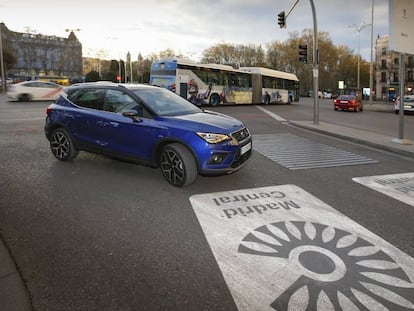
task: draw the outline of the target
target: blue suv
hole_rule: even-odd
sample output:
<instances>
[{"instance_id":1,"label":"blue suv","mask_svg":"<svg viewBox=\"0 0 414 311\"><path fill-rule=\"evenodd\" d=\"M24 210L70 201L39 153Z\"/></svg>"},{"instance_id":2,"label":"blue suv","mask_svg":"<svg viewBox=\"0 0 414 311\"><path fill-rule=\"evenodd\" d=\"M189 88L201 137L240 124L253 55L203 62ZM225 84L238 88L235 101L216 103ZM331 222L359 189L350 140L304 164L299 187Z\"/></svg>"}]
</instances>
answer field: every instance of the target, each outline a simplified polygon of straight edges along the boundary
<instances>
[{"instance_id":1,"label":"blue suv","mask_svg":"<svg viewBox=\"0 0 414 311\"><path fill-rule=\"evenodd\" d=\"M248 129L238 120L226 115L201 109L168 90L145 85L121 84L105 82L79 84L68 87L55 102L48 107L45 128L45 134L50 143L51 151L56 158L63 161L73 160L81 150L100 154L160 168L165 179L171 184L178 187L189 185L195 181L198 175L216 175L232 173L245 165L252 152L252 138Z\"/></svg>"}]
</instances>

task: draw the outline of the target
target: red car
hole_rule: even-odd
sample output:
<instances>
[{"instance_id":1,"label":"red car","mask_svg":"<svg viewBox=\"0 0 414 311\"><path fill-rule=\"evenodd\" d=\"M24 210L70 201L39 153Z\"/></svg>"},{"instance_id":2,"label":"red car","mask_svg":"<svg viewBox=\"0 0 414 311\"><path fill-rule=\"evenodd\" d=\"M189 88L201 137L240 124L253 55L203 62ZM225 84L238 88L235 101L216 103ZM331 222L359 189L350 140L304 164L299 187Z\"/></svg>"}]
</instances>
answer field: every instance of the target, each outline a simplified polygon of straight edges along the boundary
<instances>
[{"instance_id":1,"label":"red car","mask_svg":"<svg viewBox=\"0 0 414 311\"><path fill-rule=\"evenodd\" d=\"M362 102L357 96L353 95L339 95L334 101L334 109L336 110L340 109L345 110L349 110L357 112L359 111L363 111L363 106Z\"/></svg>"}]
</instances>

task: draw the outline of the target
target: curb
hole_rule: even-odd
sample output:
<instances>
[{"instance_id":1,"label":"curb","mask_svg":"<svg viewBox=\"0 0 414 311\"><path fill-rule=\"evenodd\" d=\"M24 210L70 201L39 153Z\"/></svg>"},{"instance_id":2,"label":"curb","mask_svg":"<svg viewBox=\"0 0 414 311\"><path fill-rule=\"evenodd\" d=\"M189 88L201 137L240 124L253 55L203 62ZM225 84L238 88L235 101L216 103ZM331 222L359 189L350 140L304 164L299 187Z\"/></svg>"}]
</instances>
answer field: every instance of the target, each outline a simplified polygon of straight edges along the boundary
<instances>
[{"instance_id":1,"label":"curb","mask_svg":"<svg viewBox=\"0 0 414 311\"><path fill-rule=\"evenodd\" d=\"M0 309L3 311L29 311L33 310L31 304L29 297L28 292L18 271L6 247L0 238Z\"/></svg>"},{"instance_id":2,"label":"curb","mask_svg":"<svg viewBox=\"0 0 414 311\"><path fill-rule=\"evenodd\" d=\"M414 156L414 145L409 145L397 144L392 142L393 138L383 135L372 133L367 133L361 130L346 128L349 130L343 131L344 127L336 126L332 124L321 122L318 126L308 121L287 121L288 125L291 126L313 131L322 134L364 145L391 152L405 156L412 157ZM342 133L352 133L355 135L347 135ZM360 137L366 137L365 139Z\"/></svg>"}]
</instances>

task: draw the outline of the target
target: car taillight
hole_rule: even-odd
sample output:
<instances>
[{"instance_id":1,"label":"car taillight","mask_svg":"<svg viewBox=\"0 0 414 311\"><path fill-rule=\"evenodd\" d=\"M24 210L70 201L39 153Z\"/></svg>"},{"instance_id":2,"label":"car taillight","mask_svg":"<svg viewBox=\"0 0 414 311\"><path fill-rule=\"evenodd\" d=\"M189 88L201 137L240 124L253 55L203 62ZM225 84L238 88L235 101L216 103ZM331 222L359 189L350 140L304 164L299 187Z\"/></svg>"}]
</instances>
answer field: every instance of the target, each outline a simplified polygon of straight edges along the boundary
<instances>
[{"instance_id":1,"label":"car taillight","mask_svg":"<svg viewBox=\"0 0 414 311\"><path fill-rule=\"evenodd\" d=\"M51 105L47 107L46 112L47 117L52 111Z\"/></svg>"}]
</instances>

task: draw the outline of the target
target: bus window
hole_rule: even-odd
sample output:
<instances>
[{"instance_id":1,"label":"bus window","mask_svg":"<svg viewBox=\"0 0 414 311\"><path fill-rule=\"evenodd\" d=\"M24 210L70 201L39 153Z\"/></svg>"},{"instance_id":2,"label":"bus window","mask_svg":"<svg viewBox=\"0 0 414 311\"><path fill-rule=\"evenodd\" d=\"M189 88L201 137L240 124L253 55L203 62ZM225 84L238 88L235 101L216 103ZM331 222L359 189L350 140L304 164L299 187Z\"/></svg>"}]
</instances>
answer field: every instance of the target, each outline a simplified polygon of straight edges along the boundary
<instances>
[{"instance_id":1,"label":"bus window","mask_svg":"<svg viewBox=\"0 0 414 311\"><path fill-rule=\"evenodd\" d=\"M222 84L220 72L214 71L209 71L211 72L207 72L208 84L216 85L220 85Z\"/></svg>"}]
</instances>

